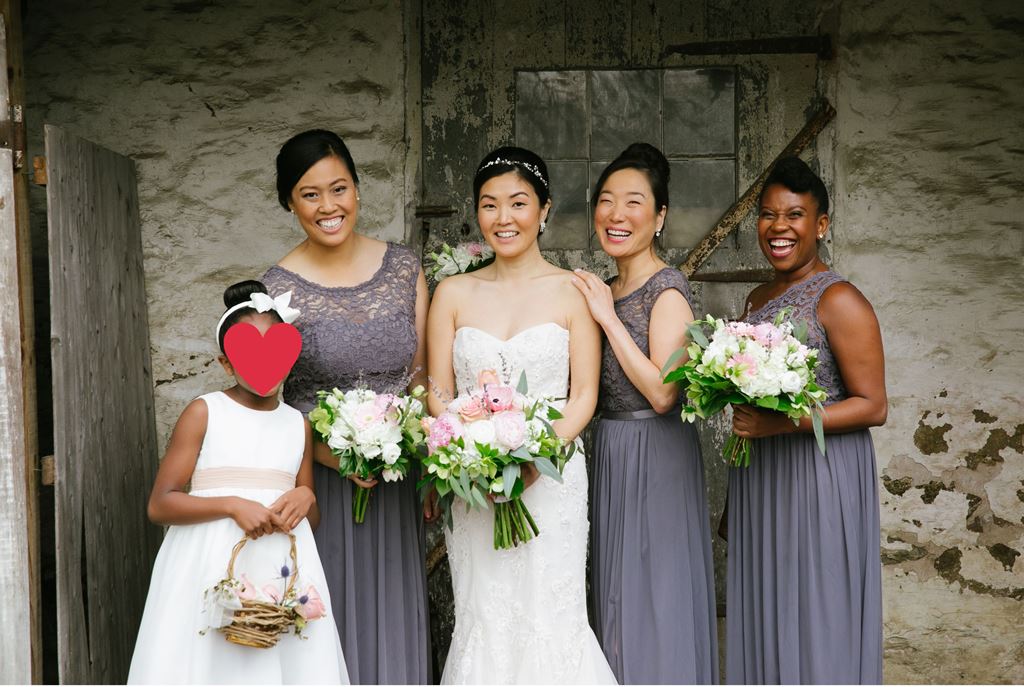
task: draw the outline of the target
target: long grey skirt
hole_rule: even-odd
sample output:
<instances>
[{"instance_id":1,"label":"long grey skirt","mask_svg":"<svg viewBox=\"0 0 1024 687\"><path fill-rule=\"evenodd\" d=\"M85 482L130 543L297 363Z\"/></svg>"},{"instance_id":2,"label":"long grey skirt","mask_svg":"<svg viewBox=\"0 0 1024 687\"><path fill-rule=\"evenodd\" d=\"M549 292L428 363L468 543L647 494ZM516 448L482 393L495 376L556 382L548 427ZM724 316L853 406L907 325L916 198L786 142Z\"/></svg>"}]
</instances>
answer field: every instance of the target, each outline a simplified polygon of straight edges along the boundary
<instances>
[{"instance_id":1,"label":"long grey skirt","mask_svg":"<svg viewBox=\"0 0 1024 687\"><path fill-rule=\"evenodd\" d=\"M718 682L716 611L709 518L702 458L696 430L673 412L663 416L634 420L600 419L594 437L591 501L591 589L595 628L607 658L620 684L707 684Z\"/></svg>"},{"instance_id":2,"label":"long grey skirt","mask_svg":"<svg viewBox=\"0 0 1024 687\"><path fill-rule=\"evenodd\" d=\"M750 467L730 469L728 504L727 646L726 679L731 684L881 683L882 677L882 618L879 507L874 447L868 430L826 436L826 456L821 455L811 434L799 434L771 437L755 441Z\"/></svg>"},{"instance_id":3,"label":"long grey skirt","mask_svg":"<svg viewBox=\"0 0 1024 687\"><path fill-rule=\"evenodd\" d=\"M373 488L363 524L355 524L352 514L353 483L325 466L314 464L314 480L321 521L314 534L331 596L333 610L352 684L425 684L430 682L429 668L430 662L422 509L415 490L416 477L412 472L401 482L379 484Z\"/></svg>"}]
</instances>

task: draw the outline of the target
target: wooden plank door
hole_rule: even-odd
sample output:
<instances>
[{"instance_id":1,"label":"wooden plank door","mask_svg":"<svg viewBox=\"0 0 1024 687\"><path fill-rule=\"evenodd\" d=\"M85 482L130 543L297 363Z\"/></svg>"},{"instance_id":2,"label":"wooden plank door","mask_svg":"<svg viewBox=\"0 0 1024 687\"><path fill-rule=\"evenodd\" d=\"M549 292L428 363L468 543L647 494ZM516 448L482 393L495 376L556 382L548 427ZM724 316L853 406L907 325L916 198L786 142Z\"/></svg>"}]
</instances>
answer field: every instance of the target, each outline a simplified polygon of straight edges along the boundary
<instances>
[{"instance_id":1,"label":"wooden plank door","mask_svg":"<svg viewBox=\"0 0 1024 687\"><path fill-rule=\"evenodd\" d=\"M0 496L0 589L4 590L0 602L0 684L32 682L32 619L31 588L32 568L29 554L28 503L27 499L25 406L23 393L22 314L19 280L18 237L16 216L14 155L7 135L0 148ZM10 130L10 97L7 77L6 28L0 15L0 131Z\"/></svg>"},{"instance_id":2,"label":"wooden plank door","mask_svg":"<svg viewBox=\"0 0 1024 687\"><path fill-rule=\"evenodd\" d=\"M56 486L57 606L60 680L64 683L123 683L126 679L153 561L162 533L146 520L146 502L158 462L147 314L135 169L133 161L52 126L45 127L49 235Z\"/></svg>"}]
</instances>

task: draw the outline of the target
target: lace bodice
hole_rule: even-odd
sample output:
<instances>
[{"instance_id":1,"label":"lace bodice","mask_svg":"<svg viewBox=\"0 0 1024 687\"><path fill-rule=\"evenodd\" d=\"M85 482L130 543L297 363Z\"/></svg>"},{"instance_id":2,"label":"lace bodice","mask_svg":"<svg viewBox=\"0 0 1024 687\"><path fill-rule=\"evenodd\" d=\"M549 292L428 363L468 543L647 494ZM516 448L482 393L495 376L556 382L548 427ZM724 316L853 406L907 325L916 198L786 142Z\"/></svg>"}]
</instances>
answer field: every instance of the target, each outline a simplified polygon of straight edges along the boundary
<instances>
[{"instance_id":1,"label":"lace bodice","mask_svg":"<svg viewBox=\"0 0 1024 687\"><path fill-rule=\"evenodd\" d=\"M616 313L635 342L645 355L649 356L649 328L652 309L659 296L667 289L676 289L692 304L692 293L686 276L678 269L667 267L652 275L644 285L614 303ZM603 342L599 407L603 411L621 412L647 409L651 407L649 402L627 377L606 337Z\"/></svg>"},{"instance_id":2,"label":"lace bodice","mask_svg":"<svg viewBox=\"0 0 1024 687\"><path fill-rule=\"evenodd\" d=\"M527 379L530 396L545 395L563 399L568 394L569 368L569 332L558 324L551 322L524 329L507 340L502 340L482 330L471 327L460 327L456 333L456 340L453 346L453 363L458 394L472 390L476 385L479 371L493 368L504 382L516 385L523 370L527 370Z\"/></svg>"},{"instance_id":3,"label":"lace bodice","mask_svg":"<svg viewBox=\"0 0 1024 687\"><path fill-rule=\"evenodd\" d=\"M378 392L402 392L412 374L411 366L418 344L415 324L416 286L421 265L415 254L404 246L388 243L381 266L369 280L353 287L326 287L307 280L297 274L279 266L273 266L261 278L273 296L292 290L291 305L302 312L294 323L302 335L302 351L284 387L284 401L305 413L315 405L315 392L319 389L365 387Z\"/></svg>"},{"instance_id":4,"label":"lace bodice","mask_svg":"<svg viewBox=\"0 0 1024 687\"><path fill-rule=\"evenodd\" d=\"M835 360L829 345L826 333L818 318L817 309L821 297L827 288L837 283L846 282L845 278L830 270L818 273L792 286L779 296L769 301L759 308L745 315L744 320L752 323L771 322L783 308L791 308L787 319L795 322L804 321L808 322L808 336L807 345L818 350L818 363L815 369L816 383L827 391L828 397L826 405L840 401L847 397L847 392Z\"/></svg>"}]
</instances>

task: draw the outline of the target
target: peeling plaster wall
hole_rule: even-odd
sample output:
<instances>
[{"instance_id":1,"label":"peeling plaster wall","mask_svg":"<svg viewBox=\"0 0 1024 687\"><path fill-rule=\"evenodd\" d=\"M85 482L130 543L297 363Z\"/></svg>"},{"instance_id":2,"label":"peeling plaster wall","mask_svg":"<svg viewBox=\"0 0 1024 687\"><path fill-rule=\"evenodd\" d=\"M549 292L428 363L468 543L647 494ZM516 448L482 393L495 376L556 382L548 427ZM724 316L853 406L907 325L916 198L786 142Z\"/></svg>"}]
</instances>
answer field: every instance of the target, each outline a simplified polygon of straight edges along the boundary
<instances>
[{"instance_id":1,"label":"peeling plaster wall","mask_svg":"<svg viewBox=\"0 0 1024 687\"><path fill-rule=\"evenodd\" d=\"M1024 374L1024 310L1021 305L1024 132L1024 69L1020 49L1024 15L1020 2L958 3L877 2L842 3L838 61L836 144L836 227L833 245L836 267L862 289L879 314L885 342L890 410L887 426L874 431L881 477L887 682L1024 682L1024 420L1020 389Z\"/></svg>"},{"instance_id":2,"label":"peeling plaster wall","mask_svg":"<svg viewBox=\"0 0 1024 687\"><path fill-rule=\"evenodd\" d=\"M351 148L362 181L360 230L376 237L401 241L407 237L406 178L407 173L405 40L407 33L402 3L388 0L285 2L247 0L219 3L168 0L92 3L58 0L29 6L24 21L30 155L43 155L42 124L54 124L132 158L137 162L158 427L162 446L182 409L191 398L224 384L211 332L222 307L222 289L237 280L258 276L305 237L276 201L274 159L281 144L292 134L314 127L337 131ZM35 243L45 257L45 192L33 189ZM37 259L35 280L45 294L47 263Z\"/></svg>"}]
</instances>

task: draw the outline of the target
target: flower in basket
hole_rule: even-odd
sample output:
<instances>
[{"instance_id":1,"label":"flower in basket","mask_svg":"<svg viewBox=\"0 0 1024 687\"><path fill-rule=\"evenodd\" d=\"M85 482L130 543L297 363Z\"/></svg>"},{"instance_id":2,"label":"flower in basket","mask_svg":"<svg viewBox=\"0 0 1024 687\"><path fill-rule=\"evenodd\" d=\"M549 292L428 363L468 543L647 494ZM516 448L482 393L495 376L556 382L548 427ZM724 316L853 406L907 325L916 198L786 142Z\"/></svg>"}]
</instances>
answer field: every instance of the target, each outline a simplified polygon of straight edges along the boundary
<instances>
[{"instance_id":1,"label":"flower in basket","mask_svg":"<svg viewBox=\"0 0 1024 687\"><path fill-rule=\"evenodd\" d=\"M366 389L319 391L317 407L310 412L309 418L314 430L339 459L339 474L343 477L354 475L364 480L380 478L389 483L404 479L410 464L409 458L418 451L424 440L424 430L421 423L425 407L420 399L424 394L423 387L416 387L411 395L379 394ZM353 498L353 515L357 523L363 523L371 490L356 486Z\"/></svg>"},{"instance_id":2,"label":"flower in basket","mask_svg":"<svg viewBox=\"0 0 1024 687\"><path fill-rule=\"evenodd\" d=\"M429 261L425 269L426 273L438 283L448 276L475 271L493 262L494 253L488 244L479 242L461 243L453 247L444 242L438 251L430 253L427 257Z\"/></svg>"},{"instance_id":3,"label":"flower in basket","mask_svg":"<svg viewBox=\"0 0 1024 687\"><path fill-rule=\"evenodd\" d=\"M501 382L492 369L479 373L477 388L454 399L437 419L425 419L427 455L423 459L423 477L419 484L420 490L435 489L447 524L451 527L451 509L456 497L465 502L467 508L486 508L493 500L494 514L494 549L508 549L539 535L539 529L521 498L525 485L521 473L523 464L532 464L543 474L560 482L565 464L575 452L576 443L564 441L553 429L551 422L562 417L551 398L531 398L528 394L525 374L521 375L518 386L514 388Z\"/></svg>"},{"instance_id":4,"label":"flower in basket","mask_svg":"<svg viewBox=\"0 0 1024 687\"><path fill-rule=\"evenodd\" d=\"M258 590L245 573L236 578L232 572L237 553L244 544L244 540L236 546L229 564L227 576L204 593L205 610L210 628L219 629L230 642L256 648L267 648L276 644L279 635L294 627L295 634L299 635L309 622L325 616L326 608L316 588L309 584L301 595L297 590L302 588L296 570L285 565L278 570L281 574Z\"/></svg>"},{"instance_id":5,"label":"flower in basket","mask_svg":"<svg viewBox=\"0 0 1024 687\"><path fill-rule=\"evenodd\" d=\"M696 417L707 418L723 411L727 405L746 404L784 413L796 423L810 415L819 450L826 453L821 415L827 394L815 381L814 370L817 363L817 350L806 346L806 322L796 325L785 319L787 311L783 311L770 323L727 322L710 316L690 324L688 328L690 343L670 357L662 371L665 382L677 381L686 391L686 402L682 410L683 420L694 422ZM750 440L732 435L727 442L724 453L729 463L738 466L749 466L752 445ZM681 365L675 366L685 355L689 358Z\"/></svg>"}]
</instances>

